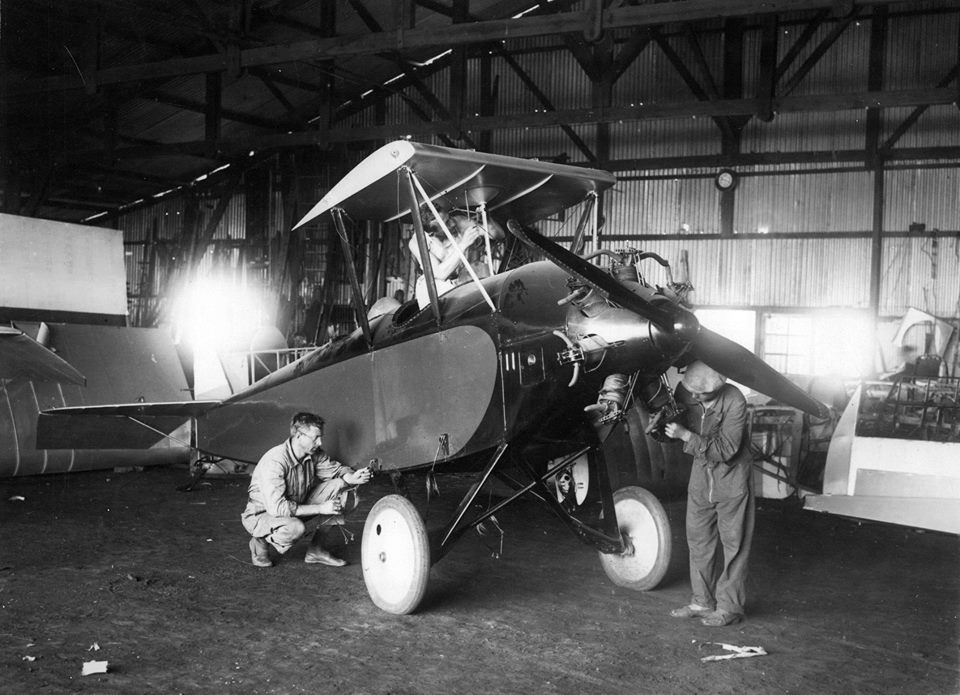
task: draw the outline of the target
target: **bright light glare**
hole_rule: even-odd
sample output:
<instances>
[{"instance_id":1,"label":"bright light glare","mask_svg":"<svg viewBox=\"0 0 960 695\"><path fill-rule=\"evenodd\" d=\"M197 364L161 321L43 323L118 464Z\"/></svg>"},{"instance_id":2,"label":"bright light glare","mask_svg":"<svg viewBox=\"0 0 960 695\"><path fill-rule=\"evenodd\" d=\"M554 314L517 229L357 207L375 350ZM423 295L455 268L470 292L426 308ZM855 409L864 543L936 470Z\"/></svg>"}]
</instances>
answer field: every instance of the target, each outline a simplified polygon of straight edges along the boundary
<instances>
[{"instance_id":1,"label":"bright light glare","mask_svg":"<svg viewBox=\"0 0 960 695\"><path fill-rule=\"evenodd\" d=\"M713 331L737 343L753 352L755 348L755 338L756 318L755 311L749 310L698 309L695 313L700 323Z\"/></svg>"},{"instance_id":2,"label":"bright light glare","mask_svg":"<svg viewBox=\"0 0 960 695\"><path fill-rule=\"evenodd\" d=\"M221 281L211 278L204 278L189 285L181 295L175 306L174 320L183 341L196 349L211 349L218 352L248 349L252 337L265 318L263 301L255 292L227 281Z\"/></svg>"},{"instance_id":3,"label":"bright light glare","mask_svg":"<svg viewBox=\"0 0 960 695\"><path fill-rule=\"evenodd\" d=\"M753 310L697 309L695 314L700 323L714 332L742 346L751 352L755 351L756 329L756 315ZM737 383L736 385L748 396L752 394L752 389Z\"/></svg>"},{"instance_id":4,"label":"bright light glare","mask_svg":"<svg viewBox=\"0 0 960 695\"><path fill-rule=\"evenodd\" d=\"M826 376L834 375L853 378L865 378L871 375L875 335L874 321L868 311L844 309L823 310L813 315L813 375Z\"/></svg>"}]
</instances>

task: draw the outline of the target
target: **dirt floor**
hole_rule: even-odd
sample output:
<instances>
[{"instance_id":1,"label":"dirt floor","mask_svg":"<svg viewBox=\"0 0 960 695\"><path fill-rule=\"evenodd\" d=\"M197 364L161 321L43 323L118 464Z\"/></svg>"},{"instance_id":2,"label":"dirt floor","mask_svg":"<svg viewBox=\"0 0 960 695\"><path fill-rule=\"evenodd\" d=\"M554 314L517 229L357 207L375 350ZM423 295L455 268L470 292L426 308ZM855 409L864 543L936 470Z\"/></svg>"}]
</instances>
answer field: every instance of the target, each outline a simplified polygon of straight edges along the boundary
<instances>
[{"instance_id":1,"label":"dirt floor","mask_svg":"<svg viewBox=\"0 0 960 695\"><path fill-rule=\"evenodd\" d=\"M245 478L213 478L188 493L176 490L189 479L185 469L159 468L136 473L98 472L0 480L0 691L7 693L353 693L386 694L515 693L819 693L959 693L960 544L957 537L819 515L783 502L761 502L749 587L748 619L740 625L718 629L668 617L668 611L688 599L682 501L666 503L674 528L674 561L662 588L644 594L618 588L608 581L595 554L537 502L520 501L497 516L504 530L502 558L491 557L500 542L471 532L432 571L427 595L417 614L399 617L383 613L368 600L359 565L359 541L365 513L376 497L391 490L389 481L374 481L350 527L357 539L342 550L352 564L340 570L302 563L305 547L299 545L274 569L252 567L239 515L245 501ZM767 656L702 663L703 656L725 653L715 642L765 648ZM466 481L453 478L431 508L428 524L440 523ZM81 676L83 663L107 660L108 672Z\"/></svg>"}]
</instances>

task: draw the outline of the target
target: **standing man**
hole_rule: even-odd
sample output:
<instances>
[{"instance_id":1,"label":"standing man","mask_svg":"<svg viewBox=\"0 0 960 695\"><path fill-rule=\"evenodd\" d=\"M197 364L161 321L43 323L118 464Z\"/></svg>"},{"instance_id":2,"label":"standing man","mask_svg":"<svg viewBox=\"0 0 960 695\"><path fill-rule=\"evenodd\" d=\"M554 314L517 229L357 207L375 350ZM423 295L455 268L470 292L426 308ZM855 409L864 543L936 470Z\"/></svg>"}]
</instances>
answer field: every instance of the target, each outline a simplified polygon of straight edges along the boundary
<instances>
[{"instance_id":1,"label":"standing man","mask_svg":"<svg viewBox=\"0 0 960 695\"><path fill-rule=\"evenodd\" d=\"M737 388L726 383L726 378L701 362L695 362L686 369L681 383L693 401L686 415L684 424L670 423L665 426L666 435L683 441L683 450L694 457L688 488L686 530L689 549L692 596L689 604L671 611L671 616L679 618L700 617L703 625L718 627L736 623L743 619L748 558L753 534L755 513L751 461L747 431L747 408L745 398ZM722 553L722 563L716 562L717 552Z\"/></svg>"},{"instance_id":2,"label":"standing man","mask_svg":"<svg viewBox=\"0 0 960 695\"><path fill-rule=\"evenodd\" d=\"M323 517L312 537L304 562L343 567L347 562L331 554L324 546L324 532L328 527L343 524L343 514L353 510L358 505L354 488L371 480L372 472L368 467L357 471L330 458L321 448L324 420L314 413L300 412L293 416L290 427L290 436L285 442L270 449L261 458L251 475L248 504L242 514L242 523L251 536L250 545L252 563L260 568L273 566L268 551L271 544L282 556L308 531L304 522L318 516Z\"/></svg>"}]
</instances>

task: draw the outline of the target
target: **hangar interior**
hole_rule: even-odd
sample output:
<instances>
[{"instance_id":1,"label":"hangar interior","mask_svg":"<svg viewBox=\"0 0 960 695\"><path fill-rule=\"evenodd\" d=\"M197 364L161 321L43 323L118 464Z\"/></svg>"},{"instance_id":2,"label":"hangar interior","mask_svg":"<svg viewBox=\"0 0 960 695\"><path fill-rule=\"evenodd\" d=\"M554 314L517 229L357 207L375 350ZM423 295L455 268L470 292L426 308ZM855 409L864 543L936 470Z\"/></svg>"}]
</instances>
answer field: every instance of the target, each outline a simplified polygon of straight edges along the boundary
<instances>
[{"instance_id":1,"label":"hangar interior","mask_svg":"<svg viewBox=\"0 0 960 695\"><path fill-rule=\"evenodd\" d=\"M569 665L577 640L604 649L593 627L608 619L620 641L638 637L619 617L629 592L602 593L592 568L550 566L580 621L576 636L532 641L546 658L510 675L532 692L682 692L732 692L753 677L766 692L919 692L953 692L959 686L957 650L959 475L952 470L960 437L960 6L950 0L115 0L0 0L0 321L45 344L86 375L87 388L1 377L0 458L5 522L22 537L7 548L64 552L32 537L49 518L67 519L137 558L120 576L95 559L85 587L85 558L68 553L78 602L93 597L88 582L105 583L126 608L162 611L162 599L204 601L181 578L147 569L151 563L74 503L71 493L126 508L118 474L104 491L84 471L197 462L177 450L154 450L142 459L116 447L113 454L33 447L38 411L63 406L221 398L361 328L354 283L367 310L381 297L412 298L419 268L410 250L415 224L348 219L344 235L326 215L295 226L332 187L379 147L398 140L612 172L618 181L595 198L596 229L582 240L581 253L651 251L670 265L643 264L643 277L656 287L683 282L701 324L744 346L830 408L830 417L818 421L752 393L752 435L769 525L782 524L799 557L817 558L797 525L862 550L854 527L793 512L800 492L836 494L807 508L930 529L927 535L881 525L869 527L869 542L938 568L933 579L880 566L868 600L916 630L935 623L922 648L877 629L876 641L834 632L830 618L797 627L805 642L787 646L779 608L769 592L762 598L761 637L802 653L798 664L775 667L783 687L747 667L712 682L696 658L671 675L630 650L617 655L657 674L648 683L629 667L591 677ZM474 622L450 640L489 640L488 628L516 647L532 639L512 622L512 608L534 623L552 608L509 595L512 573L548 590L543 577L531 581L516 557L491 575L502 600L493 607L463 558L445 573L428 607L433 631L445 612L493 611L492 626ZM421 684L393 676L382 686L349 668L310 674L335 679L351 692L451 692L453 674L404 652L397 665L421 670ZM58 679L68 665L48 650L46 662L0 662L28 690L40 683L72 693L92 681ZM274 681L227 676L228 653L217 653L214 682L191 674L191 685L298 693L301 682L269 667ZM217 466L195 495L226 516L231 497L243 498L245 465ZM54 591L51 565L7 556L0 569L3 592L25 602L20 576L39 571L35 600ZM838 470L827 469L828 448L837 434L880 437L868 456L894 459L887 468L858 463L848 447ZM757 574L813 593L823 589L799 562L786 573L781 545L770 530L760 544L778 559ZM565 247L581 236L583 208L570 208L537 221L537 231ZM352 587L333 612L356 630L391 630L388 620L345 604L366 600ZM46 630L25 606L12 639L23 653ZM193 516L188 501L156 498L196 524L221 524L210 536L229 545L229 523ZM682 640L657 603L641 610L655 631ZM148 691L188 684L153 662ZM206 556L206 590L239 592ZM351 637L340 650L321 639L290 633L341 660L360 644ZM930 590L921 608L886 596L908 586ZM115 687L137 692L130 651ZM469 681L497 692L517 691L487 672ZM812 648L819 639L840 647L846 666ZM451 586L477 581L468 598L443 600ZM22 513L13 498L47 496L38 510ZM683 596L683 570L672 569L668 597ZM218 598L218 618L237 626L227 598ZM854 631L872 623L857 615L836 618ZM270 639L270 649L300 665L304 659ZM243 643L271 628L265 611ZM119 525L135 537L145 531L126 515ZM540 519L522 532L524 553L532 528L555 531ZM844 609L829 590L821 600L840 616ZM181 668L202 669L204 660L177 657ZM686 659L660 644L658 661ZM517 250L507 241L493 250L500 260ZM848 581L862 581L853 566L836 569ZM485 641L485 664L504 656ZM256 580L245 575L236 586L256 593ZM404 623L408 641L424 638L412 623ZM681 501L667 511L682 530ZM253 658L262 668L271 656L265 646ZM840 676L823 677L819 663L830 663ZM870 497L831 507L854 492ZM168 486L168 472L145 472ZM129 487L152 500L148 484ZM887 682L863 674L883 668ZM924 468L899 467L922 456ZM854 486L852 470L870 469ZM175 548L158 555L177 563ZM941 514L928 500L947 500ZM789 610L808 609L794 596ZM109 615L115 634L123 617Z\"/></svg>"}]
</instances>

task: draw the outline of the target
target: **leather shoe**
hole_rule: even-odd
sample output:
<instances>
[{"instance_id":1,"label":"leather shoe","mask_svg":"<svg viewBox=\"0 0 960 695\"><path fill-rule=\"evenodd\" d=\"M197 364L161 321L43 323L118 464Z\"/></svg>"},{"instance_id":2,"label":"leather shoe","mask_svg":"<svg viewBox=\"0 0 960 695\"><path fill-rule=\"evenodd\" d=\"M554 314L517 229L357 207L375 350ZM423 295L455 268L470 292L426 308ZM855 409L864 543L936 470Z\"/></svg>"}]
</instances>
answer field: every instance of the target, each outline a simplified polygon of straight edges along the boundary
<instances>
[{"instance_id":1,"label":"leather shoe","mask_svg":"<svg viewBox=\"0 0 960 695\"><path fill-rule=\"evenodd\" d=\"M347 561L341 559L334 556L326 550L319 548L310 548L307 552L304 559L305 563L312 564L321 564L334 567L341 567L347 565Z\"/></svg>"},{"instance_id":2,"label":"leather shoe","mask_svg":"<svg viewBox=\"0 0 960 695\"><path fill-rule=\"evenodd\" d=\"M703 617L701 621L703 625L711 627L717 627L728 626L740 622L743 616L741 614L729 612L721 609L719 609Z\"/></svg>"},{"instance_id":3,"label":"leather shoe","mask_svg":"<svg viewBox=\"0 0 960 695\"><path fill-rule=\"evenodd\" d=\"M269 567L273 566L268 553L268 547L267 542L260 538L252 537L249 543L252 564L258 567Z\"/></svg>"},{"instance_id":4,"label":"leather shoe","mask_svg":"<svg viewBox=\"0 0 960 695\"><path fill-rule=\"evenodd\" d=\"M703 617L711 614L712 610L706 607L702 607L694 604L690 604L682 607L671 610L670 613L671 617L678 618L682 618Z\"/></svg>"}]
</instances>

